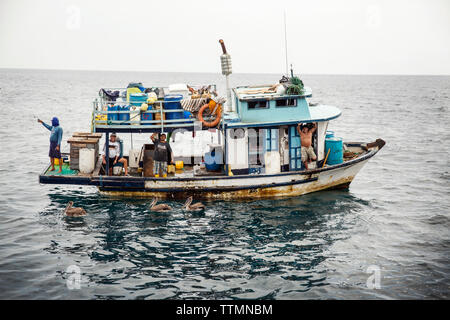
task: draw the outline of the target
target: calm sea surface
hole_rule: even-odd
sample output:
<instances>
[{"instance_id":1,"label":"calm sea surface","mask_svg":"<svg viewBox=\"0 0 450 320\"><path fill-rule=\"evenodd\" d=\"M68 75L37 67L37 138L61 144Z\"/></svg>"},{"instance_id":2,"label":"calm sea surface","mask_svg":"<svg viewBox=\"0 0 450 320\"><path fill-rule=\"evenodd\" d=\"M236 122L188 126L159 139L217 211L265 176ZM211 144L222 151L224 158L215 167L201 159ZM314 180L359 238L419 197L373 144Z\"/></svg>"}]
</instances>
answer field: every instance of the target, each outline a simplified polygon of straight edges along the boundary
<instances>
[{"instance_id":1,"label":"calm sea surface","mask_svg":"<svg viewBox=\"0 0 450 320\"><path fill-rule=\"evenodd\" d=\"M142 81L147 87L183 82L191 84L216 83L223 94L224 82L220 74L192 74L16 70L0 70L0 259L0 299L7 299L270 299L446 299L450 298L450 77L408 76L300 76L313 90L312 102L336 105L342 109L342 116L330 124L329 129L348 141L371 141L381 137L388 143L360 172L348 190L320 192L293 198L250 201L223 201L205 202L207 210L200 214L186 214L181 210L182 202L169 202L175 209L168 213L149 213L147 200L127 198L120 199L101 196L94 187L40 185L37 177L47 164L49 132L35 121L37 116L47 122L54 116L59 116L66 140L75 131L89 131L92 100L101 87L125 87L129 81ZM276 75L232 74L232 85L275 83L280 77ZM88 210L88 217L75 219L63 217L62 211L69 199ZM67 284L75 275L71 270L80 270L80 289L70 290ZM64 142L62 151L68 151L68 145ZM147 137L134 137L135 142Z\"/></svg>"}]
</instances>

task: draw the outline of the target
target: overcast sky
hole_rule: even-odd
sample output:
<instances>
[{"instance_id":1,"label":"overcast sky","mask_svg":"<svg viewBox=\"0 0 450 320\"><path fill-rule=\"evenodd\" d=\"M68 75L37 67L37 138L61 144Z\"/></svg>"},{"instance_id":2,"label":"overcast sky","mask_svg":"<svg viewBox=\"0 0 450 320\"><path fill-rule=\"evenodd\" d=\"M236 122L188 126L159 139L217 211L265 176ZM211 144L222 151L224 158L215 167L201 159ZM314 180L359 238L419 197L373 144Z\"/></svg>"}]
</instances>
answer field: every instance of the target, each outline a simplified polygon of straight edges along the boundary
<instances>
[{"instance_id":1,"label":"overcast sky","mask_svg":"<svg viewBox=\"0 0 450 320\"><path fill-rule=\"evenodd\" d=\"M0 68L22 68L202 72L220 72L219 56L221 52L218 39L223 38L233 60L233 72L248 73L280 73L285 71L285 55L283 11L287 17L288 59L294 66L295 72L310 74L450 74L450 0L398 0L382 1L368 0L262 1L226 0L222 1L126 0L115 1L71 0L0 0Z\"/></svg>"}]
</instances>

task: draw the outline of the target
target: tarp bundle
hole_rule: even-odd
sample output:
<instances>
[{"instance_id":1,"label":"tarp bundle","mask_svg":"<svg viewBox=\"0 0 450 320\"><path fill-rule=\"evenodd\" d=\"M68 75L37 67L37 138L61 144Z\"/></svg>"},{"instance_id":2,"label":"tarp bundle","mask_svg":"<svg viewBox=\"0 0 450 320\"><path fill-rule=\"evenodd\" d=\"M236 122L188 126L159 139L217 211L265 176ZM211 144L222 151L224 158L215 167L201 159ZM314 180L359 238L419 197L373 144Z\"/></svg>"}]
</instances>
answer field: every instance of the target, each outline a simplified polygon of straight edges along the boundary
<instances>
[{"instance_id":1,"label":"tarp bundle","mask_svg":"<svg viewBox=\"0 0 450 320\"><path fill-rule=\"evenodd\" d=\"M212 99L210 98L199 98L195 99L187 98L180 101L183 110L188 111L194 114L197 113L202 106L207 103ZM222 104L222 105L226 102L226 98L222 97L217 97L213 99L218 104Z\"/></svg>"},{"instance_id":2,"label":"tarp bundle","mask_svg":"<svg viewBox=\"0 0 450 320\"><path fill-rule=\"evenodd\" d=\"M145 88L141 82L130 82L127 87L127 89L130 88L139 88L141 92L144 92L145 90Z\"/></svg>"},{"instance_id":3,"label":"tarp bundle","mask_svg":"<svg viewBox=\"0 0 450 320\"><path fill-rule=\"evenodd\" d=\"M120 93L121 92L117 91L106 90L102 88L100 91L100 94L105 100L115 102L118 97L119 97Z\"/></svg>"},{"instance_id":4,"label":"tarp bundle","mask_svg":"<svg viewBox=\"0 0 450 320\"><path fill-rule=\"evenodd\" d=\"M188 98L180 101L182 108L186 111L190 111L188 112L194 113L198 112L201 107L205 104L209 102L210 99L208 98L202 98L194 99Z\"/></svg>"}]
</instances>

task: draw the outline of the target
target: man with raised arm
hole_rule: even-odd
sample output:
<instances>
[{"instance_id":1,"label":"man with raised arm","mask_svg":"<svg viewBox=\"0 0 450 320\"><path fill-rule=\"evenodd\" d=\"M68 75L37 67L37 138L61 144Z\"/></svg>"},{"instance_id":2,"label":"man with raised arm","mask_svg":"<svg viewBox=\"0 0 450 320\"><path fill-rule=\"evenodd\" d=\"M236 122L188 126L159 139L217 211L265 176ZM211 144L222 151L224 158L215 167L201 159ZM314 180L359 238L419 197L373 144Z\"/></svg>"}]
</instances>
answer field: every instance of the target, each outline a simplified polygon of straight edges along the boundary
<instances>
[{"instance_id":1,"label":"man with raised arm","mask_svg":"<svg viewBox=\"0 0 450 320\"><path fill-rule=\"evenodd\" d=\"M309 129L308 125L304 125L298 124L297 129L301 139L301 159L304 165L306 170L308 170L308 164L312 161L316 161L317 159L316 155L312 146L312 134L316 131L317 127L317 126L314 122L314 124L311 129L310 127Z\"/></svg>"},{"instance_id":2,"label":"man with raised arm","mask_svg":"<svg viewBox=\"0 0 450 320\"><path fill-rule=\"evenodd\" d=\"M59 169L58 173L62 173L62 166L63 164L61 154L61 145L63 130L59 125L59 121L57 117L53 117L51 121L52 125L51 126L43 122L42 120L38 119L39 124L40 123L51 132L50 139L50 144L49 155L51 163L51 171L55 171L55 158L59 160Z\"/></svg>"}]
</instances>

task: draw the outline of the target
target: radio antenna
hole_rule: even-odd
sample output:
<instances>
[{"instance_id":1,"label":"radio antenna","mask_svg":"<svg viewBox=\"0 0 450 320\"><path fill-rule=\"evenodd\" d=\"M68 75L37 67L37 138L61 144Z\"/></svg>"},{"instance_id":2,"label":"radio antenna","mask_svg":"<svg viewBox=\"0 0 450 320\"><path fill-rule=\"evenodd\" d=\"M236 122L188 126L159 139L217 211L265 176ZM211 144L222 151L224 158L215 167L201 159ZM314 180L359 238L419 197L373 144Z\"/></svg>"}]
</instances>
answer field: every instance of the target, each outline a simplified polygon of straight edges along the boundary
<instances>
[{"instance_id":1,"label":"radio antenna","mask_svg":"<svg viewBox=\"0 0 450 320\"><path fill-rule=\"evenodd\" d=\"M284 24L285 42L285 59L286 69L286 73L287 77L289 75L288 64L288 56L287 39L286 21L286 10L284 10Z\"/></svg>"}]
</instances>

